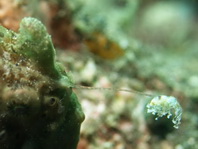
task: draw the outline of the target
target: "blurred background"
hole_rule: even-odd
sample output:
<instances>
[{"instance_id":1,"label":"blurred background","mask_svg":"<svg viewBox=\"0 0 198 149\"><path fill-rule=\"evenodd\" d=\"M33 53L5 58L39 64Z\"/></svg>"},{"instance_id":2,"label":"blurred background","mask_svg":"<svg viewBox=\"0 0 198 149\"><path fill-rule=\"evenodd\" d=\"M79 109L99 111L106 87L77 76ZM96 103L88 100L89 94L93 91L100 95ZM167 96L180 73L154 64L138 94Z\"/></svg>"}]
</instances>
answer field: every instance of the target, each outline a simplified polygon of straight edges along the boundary
<instances>
[{"instance_id":1,"label":"blurred background","mask_svg":"<svg viewBox=\"0 0 198 149\"><path fill-rule=\"evenodd\" d=\"M146 104L152 99L148 97L137 94L124 92L120 92L113 90L94 90L74 89L82 105L86 118L82 125L80 142L77 149L188 149L198 149L198 58L198 1L194 0L88 0L0 0L0 24L10 29L17 31L22 18L26 16L31 16L40 19L46 26L52 37L57 53L57 60L64 63L66 71L71 73L73 79L76 84L80 85L104 88L108 87L113 88L122 88L134 90L155 95L161 94L175 96L183 107L183 113L182 122L179 129L174 129L171 120L166 118L161 118L156 121L154 116L147 114Z\"/></svg>"}]
</instances>

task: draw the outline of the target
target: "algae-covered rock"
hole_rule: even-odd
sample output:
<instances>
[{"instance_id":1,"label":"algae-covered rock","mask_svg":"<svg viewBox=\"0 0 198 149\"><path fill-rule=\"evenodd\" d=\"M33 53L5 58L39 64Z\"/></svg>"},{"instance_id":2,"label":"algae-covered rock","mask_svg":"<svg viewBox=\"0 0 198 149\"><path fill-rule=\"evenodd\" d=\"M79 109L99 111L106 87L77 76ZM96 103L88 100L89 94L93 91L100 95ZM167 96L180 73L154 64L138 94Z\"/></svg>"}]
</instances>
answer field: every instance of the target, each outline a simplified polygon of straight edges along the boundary
<instances>
[{"instance_id":1,"label":"algae-covered rock","mask_svg":"<svg viewBox=\"0 0 198 149\"><path fill-rule=\"evenodd\" d=\"M59 63L55 62L55 50L52 43L50 35L47 33L46 29L42 23L36 19L32 18L25 18L21 21L19 33L16 33L0 26L0 148L5 149L75 149L79 138L79 133L81 122L85 119L80 105L76 96L72 90L72 82Z\"/></svg>"}]
</instances>

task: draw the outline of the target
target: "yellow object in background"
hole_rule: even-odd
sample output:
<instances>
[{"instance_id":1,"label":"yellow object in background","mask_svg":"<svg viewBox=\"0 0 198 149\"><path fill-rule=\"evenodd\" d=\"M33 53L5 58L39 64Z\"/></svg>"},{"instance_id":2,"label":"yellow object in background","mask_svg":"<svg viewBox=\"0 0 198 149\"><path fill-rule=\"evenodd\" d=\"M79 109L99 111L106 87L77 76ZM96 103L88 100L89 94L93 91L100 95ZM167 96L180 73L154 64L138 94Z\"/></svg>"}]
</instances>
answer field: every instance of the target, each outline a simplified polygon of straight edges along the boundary
<instances>
[{"instance_id":1,"label":"yellow object in background","mask_svg":"<svg viewBox=\"0 0 198 149\"><path fill-rule=\"evenodd\" d=\"M124 55L124 51L122 49L118 44L113 41L109 40L104 34L100 33L94 33L90 38L86 39L85 38L85 43L89 50L93 53L105 59L107 59L112 60L120 57Z\"/></svg>"}]
</instances>

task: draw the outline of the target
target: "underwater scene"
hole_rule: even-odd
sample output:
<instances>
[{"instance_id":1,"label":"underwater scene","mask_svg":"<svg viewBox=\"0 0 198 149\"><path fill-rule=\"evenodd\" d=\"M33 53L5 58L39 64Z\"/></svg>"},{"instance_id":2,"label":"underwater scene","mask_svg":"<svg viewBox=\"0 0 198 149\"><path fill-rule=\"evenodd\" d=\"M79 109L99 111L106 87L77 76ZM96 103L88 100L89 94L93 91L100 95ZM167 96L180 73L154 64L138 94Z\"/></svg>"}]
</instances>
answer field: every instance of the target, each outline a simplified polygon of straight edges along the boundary
<instances>
[{"instance_id":1,"label":"underwater scene","mask_svg":"<svg viewBox=\"0 0 198 149\"><path fill-rule=\"evenodd\" d=\"M198 1L193 0L62 0L0 0L0 149L198 149L198 26Z\"/></svg>"}]
</instances>

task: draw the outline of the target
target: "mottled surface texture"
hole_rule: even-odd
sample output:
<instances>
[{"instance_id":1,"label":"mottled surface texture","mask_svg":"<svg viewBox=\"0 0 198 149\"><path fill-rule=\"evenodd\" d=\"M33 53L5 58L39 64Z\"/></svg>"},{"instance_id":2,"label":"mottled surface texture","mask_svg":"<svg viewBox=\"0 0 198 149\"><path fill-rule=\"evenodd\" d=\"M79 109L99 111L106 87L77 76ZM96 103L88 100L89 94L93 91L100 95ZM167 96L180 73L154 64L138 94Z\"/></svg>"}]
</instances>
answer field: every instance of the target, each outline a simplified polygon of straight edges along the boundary
<instances>
[{"instance_id":1,"label":"mottled surface texture","mask_svg":"<svg viewBox=\"0 0 198 149\"><path fill-rule=\"evenodd\" d=\"M0 26L0 148L5 149L75 149L79 139L79 132L81 123L84 119L84 115L76 96L72 91L72 83L70 79L64 71L60 64L55 61L55 51L50 36L41 22L33 18L24 18L20 25L19 33L12 32Z\"/></svg>"}]
</instances>

